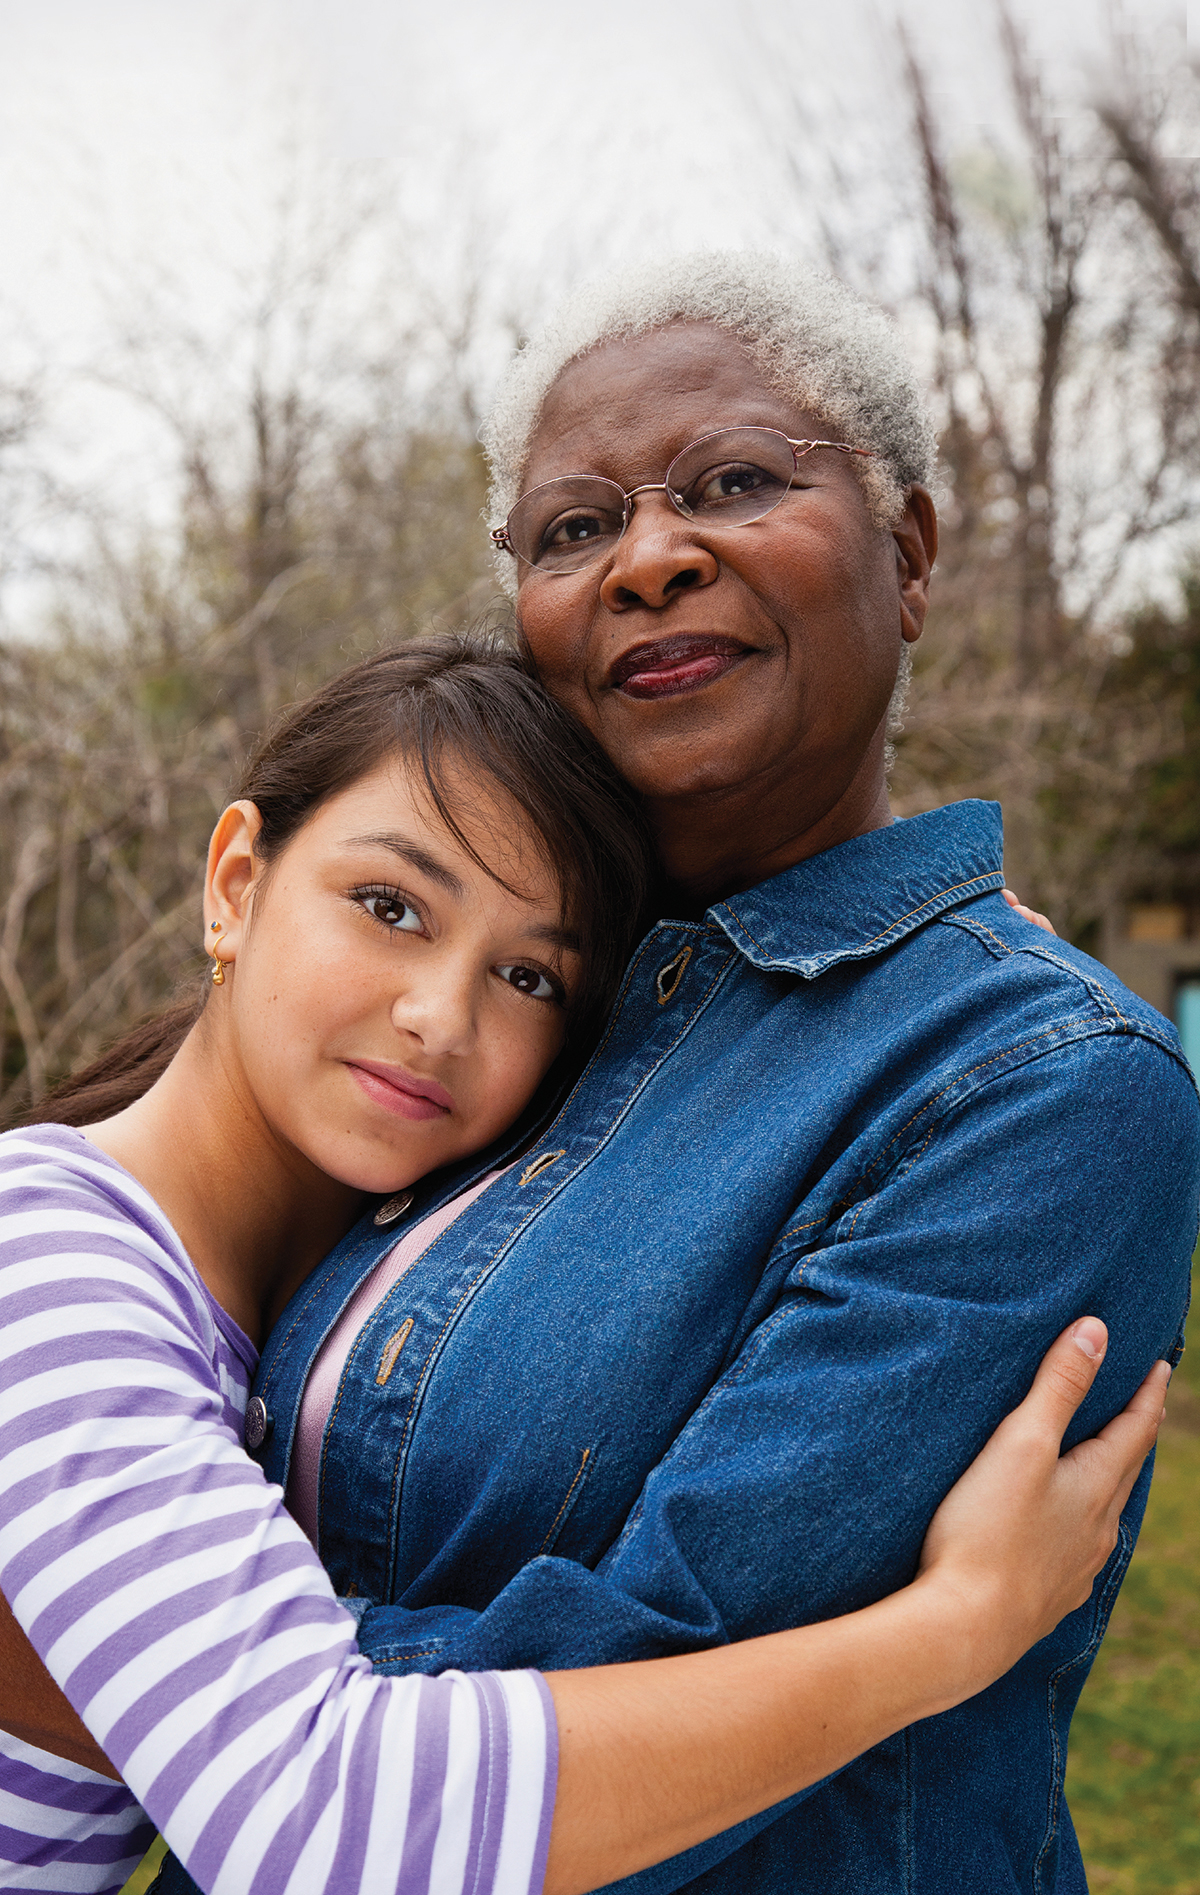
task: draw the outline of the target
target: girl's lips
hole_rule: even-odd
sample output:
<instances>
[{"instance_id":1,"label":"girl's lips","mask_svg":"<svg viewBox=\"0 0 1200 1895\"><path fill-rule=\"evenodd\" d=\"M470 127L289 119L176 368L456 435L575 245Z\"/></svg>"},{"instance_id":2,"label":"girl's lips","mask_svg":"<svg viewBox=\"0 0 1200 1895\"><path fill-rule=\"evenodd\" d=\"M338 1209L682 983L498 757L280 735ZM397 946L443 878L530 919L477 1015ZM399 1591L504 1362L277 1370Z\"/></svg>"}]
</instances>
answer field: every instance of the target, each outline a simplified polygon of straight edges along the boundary
<instances>
[{"instance_id":1,"label":"girl's lips","mask_svg":"<svg viewBox=\"0 0 1200 1895\"><path fill-rule=\"evenodd\" d=\"M347 1063L350 1072L370 1099L392 1115L412 1121L428 1121L445 1116L453 1108L453 1100L447 1091L431 1080L417 1080L400 1069L373 1062L352 1061Z\"/></svg>"},{"instance_id":2,"label":"girl's lips","mask_svg":"<svg viewBox=\"0 0 1200 1895\"><path fill-rule=\"evenodd\" d=\"M747 656L748 648L735 640L721 636L682 635L638 647L617 660L609 674L613 687L634 698L656 698L678 694L702 687L731 669Z\"/></svg>"}]
</instances>

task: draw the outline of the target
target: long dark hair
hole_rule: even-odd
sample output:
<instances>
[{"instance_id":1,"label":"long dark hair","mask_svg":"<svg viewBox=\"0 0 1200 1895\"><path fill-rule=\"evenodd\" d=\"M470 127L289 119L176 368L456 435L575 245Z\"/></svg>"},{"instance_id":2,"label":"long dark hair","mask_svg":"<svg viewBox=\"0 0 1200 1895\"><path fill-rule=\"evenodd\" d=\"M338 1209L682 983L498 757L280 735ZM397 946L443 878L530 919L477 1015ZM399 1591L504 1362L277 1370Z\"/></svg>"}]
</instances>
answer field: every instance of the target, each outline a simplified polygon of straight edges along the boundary
<instances>
[{"instance_id":1,"label":"long dark hair","mask_svg":"<svg viewBox=\"0 0 1200 1895\"><path fill-rule=\"evenodd\" d=\"M264 865L271 865L318 807L396 754L419 762L436 809L459 843L493 875L463 832L448 785L447 765L465 766L467 777L490 779L520 807L536 831L561 892L564 924L578 940L582 972L568 1012L571 1038L585 1037L607 1010L644 917L653 873L653 851L640 804L594 741L534 680L521 656L494 637L447 635L411 641L352 667L282 715L249 762L235 796L255 803L262 821L254 849ZM30 1112L29 1119L80 1126L110 1116L140 1097L161 1076L203 1010L206 994L199 982L195 993L126 1034L88 1067L64 1081Z\"/></svg>"}]
</instances>

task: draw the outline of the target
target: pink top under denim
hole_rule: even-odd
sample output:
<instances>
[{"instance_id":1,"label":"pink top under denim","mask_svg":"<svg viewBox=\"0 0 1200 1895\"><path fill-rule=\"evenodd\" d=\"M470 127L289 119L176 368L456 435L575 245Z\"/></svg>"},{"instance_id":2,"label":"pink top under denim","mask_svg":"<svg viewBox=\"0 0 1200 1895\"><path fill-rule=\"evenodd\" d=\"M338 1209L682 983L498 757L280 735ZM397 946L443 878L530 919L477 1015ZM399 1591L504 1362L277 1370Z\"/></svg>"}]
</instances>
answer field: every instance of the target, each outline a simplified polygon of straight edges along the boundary
<instances>
[{"instance_id":1,"label":"pink top under denim","mask_svg":"<svg viewBox=\"0 0 1200 1895\"><path fill-rule=\"evenodd\" d=\"M313 1543L317 1544L317 1506L322 1440L346 1362L363 1327L388 1292L468 1206L503 1172L494 1171L413 1226L384 1256L355 1293L324 1342L312 1366L301 1399L286 1492L286 1506Z\"/></svg>"}]
</instances>

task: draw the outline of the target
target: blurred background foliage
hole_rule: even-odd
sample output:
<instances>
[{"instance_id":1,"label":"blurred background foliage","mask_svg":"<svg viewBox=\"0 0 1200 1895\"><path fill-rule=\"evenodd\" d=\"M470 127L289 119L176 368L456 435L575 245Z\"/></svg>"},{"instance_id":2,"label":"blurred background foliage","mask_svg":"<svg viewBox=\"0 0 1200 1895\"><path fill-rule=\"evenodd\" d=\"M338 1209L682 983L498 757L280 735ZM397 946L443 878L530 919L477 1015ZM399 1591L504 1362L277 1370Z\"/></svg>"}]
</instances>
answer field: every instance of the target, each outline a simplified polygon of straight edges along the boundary
<instances>
[{"instance_id":1,"label":"blurred background foliage","mask_svg":"<svg viewBox=\"0 0 1200 1895\"><path fill-rule=\"evenodd\" d=\"M199 967L196 886L207 833L249 746L280 705L356 655L427 626L469 620L499 608L487 563L477 426L483 356L503 356L470 245L453 294L400 295L417 265L386 251L371 205L309 212L302 189L279 210L277 242L214 333L153 273L116 310L93 380L154 419L170 443L175 476L138 517L114 513L102 492L56 487L36 454L44 375L0 387L0 481L9 531L0 558L18 559L11 522L58 513L72 519L71 555L42 561L38 625L0 637L0 1118L10 1119ZM921 645L893 782L900 814L966 795L997 796L1005 810L1008 879L1076 941L1097 947L1107 916L1140 899L1196 917L1200 881L1200 546L1192 529L1200 461L1200 81L1193 66L1123 41L1089 111L1064 113L1011 16L1001 11L998 32L1015 126L1013 146L946 151L919 50L903 37L897 48L909 143L865 224L861 180L845 172L814 175L804 91L776 87L775 123L796 196L823 203L824 259L892 307L928 377L941 427L943 540L930 627ZM360 320L344 291L359 282Z\"/></svg>"}]
</instances>

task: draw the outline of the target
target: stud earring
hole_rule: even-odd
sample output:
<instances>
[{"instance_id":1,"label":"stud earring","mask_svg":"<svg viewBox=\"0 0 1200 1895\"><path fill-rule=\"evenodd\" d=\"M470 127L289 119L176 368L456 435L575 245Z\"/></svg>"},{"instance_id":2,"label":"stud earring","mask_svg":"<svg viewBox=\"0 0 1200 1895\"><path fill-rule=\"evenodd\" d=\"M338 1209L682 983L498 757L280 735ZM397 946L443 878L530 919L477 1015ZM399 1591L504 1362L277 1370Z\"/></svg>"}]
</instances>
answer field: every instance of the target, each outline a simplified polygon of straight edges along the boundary
<instances>
[{"instance_id":1,"label":"stud earring","mask_svg":"<svg viewBox=\"0 0 1200 1895\"><path fill-rule=\"evenodd\" d=\"M219 986L225 984L225 964L216 953L216 948L224 932L219 921L214 920L210 925L217 938L210 943L209 952L212 956L214 964L211 975L212 985Z\"/></svg>"}]
</instances>

